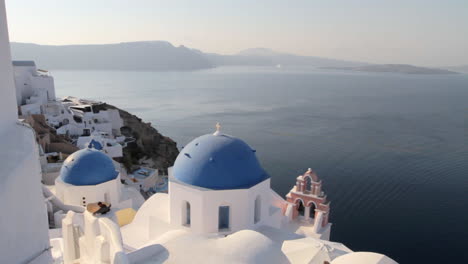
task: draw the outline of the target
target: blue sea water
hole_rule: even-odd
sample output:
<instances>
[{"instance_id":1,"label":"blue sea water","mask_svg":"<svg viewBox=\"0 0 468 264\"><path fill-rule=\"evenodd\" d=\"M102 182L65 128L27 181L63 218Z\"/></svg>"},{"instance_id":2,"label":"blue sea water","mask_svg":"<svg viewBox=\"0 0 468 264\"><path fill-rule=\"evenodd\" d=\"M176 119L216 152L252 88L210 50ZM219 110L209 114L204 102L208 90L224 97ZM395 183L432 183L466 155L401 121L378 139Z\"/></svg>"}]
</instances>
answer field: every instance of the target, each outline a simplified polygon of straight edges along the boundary
<instances>
[{"instance_id":1,"label":"blue sea water","mask_svg":"<svg viewBox=\"0 0 468 264\"><path fill-rule=\"evenodd\" d=\"M331 201L332 240L342 242L354 251L374 251L383 253L402 263L468 263L468 75L419 75L355 73L298 68L227 67L191 72L62 71L52 71L58 96L70 95L104 101L129 111L150 122L163 134L172 138L182 147L197 136L213 132L215 123L220 121L223 132L242 138L255 149L262 164L272 177L272 188L284 196L295 183L295 178L309 167L313 168L323 180L325 191Z\"/></svg>"}]
</instances>

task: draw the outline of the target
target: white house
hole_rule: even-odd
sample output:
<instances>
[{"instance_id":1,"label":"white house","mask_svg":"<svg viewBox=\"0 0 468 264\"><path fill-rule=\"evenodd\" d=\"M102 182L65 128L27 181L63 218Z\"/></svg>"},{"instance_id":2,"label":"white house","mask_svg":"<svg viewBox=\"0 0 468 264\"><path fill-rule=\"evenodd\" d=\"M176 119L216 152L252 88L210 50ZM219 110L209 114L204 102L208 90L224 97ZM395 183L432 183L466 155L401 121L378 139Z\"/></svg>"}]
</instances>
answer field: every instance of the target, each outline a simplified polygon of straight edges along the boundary
<instances>
[{"instance_id":1,"label":"white house","mask_svg":"<svg viewBox=\"0 0 468 264\"><path fill-rule=\"evenodd\" d=\"M37 69L34 61L13 61L12 63L14 67L14 76L16 92L17 105L20 107L22 115L38 114L42 114L41 105L42 105L55 100L55 90L53 77L49 75L48 71L39 69Z\"/></svg>"},{"instance_id":2,"label":"white house","mask_svg":"<svg viewBox=\"0 0 468 264\"><path fill-rule=\"evenodd\" d=\"M103 132L113 136L120 136L120 129L123 125L123 121L117 109L97 110L95 106L98 102L88 102L72 97L66 97L60 102L61 106L57 107L48 106L45 115L50 125L57 127L57 134L67 134L73 136L89 136L93 131Z\"/></svg>"},{"instance_id":3,"label":"white house","mask_svg":"<svg viewBox=\"0 0 468 264\"><path fill-rule=\"evenodd\" d=\"M21 115L26 116L33 114L44 114L48 123L57 129L57 134L67 134L73 136L89 135L94 131L98 131L107 133L116 136L120 135L120 129L123 125L123 121L120 117L118 110L114 109L110 109L97 111L94 107L98 102L86 102L73 97L67 97L60 101L56 101L55 92L54 80L48 71L37 69L34 61L13 61L17 104L20 109Z\"/></svg>"},{"instance_id":4,"label":"white house","mask_svg":"<svg viewBox=\"0 0 468 264\"><path fill-rule=\"evenodd\" d=\"M116 139L111 137L110 135L105 132L99 132L95 131L89 136L82 136L78 137L76 145L81 149L88 148L91 144L93 148L94 148L103 152L112 158L117 158L123 156L123 147Z\"/></svg>"}]
</instances>

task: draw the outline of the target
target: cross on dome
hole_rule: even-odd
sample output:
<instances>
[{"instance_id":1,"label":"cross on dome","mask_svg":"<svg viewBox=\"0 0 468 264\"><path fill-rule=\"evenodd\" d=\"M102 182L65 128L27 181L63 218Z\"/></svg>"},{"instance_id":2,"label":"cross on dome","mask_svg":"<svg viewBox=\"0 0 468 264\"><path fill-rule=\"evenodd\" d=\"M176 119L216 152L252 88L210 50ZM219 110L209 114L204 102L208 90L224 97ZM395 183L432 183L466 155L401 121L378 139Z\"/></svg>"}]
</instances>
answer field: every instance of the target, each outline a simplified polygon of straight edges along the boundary
<instances>
[{"instance_id":1,"label":"cross on dome","mask_svg":"<svg viewBox=\"0 0 468 264\"><path fill-rule=\"evenodd\" d=\"M220 135L221 131L220 133L221 127L221 126L219 122L217 122L215 126L216 127L216 131L212 134L215 135Z\"/></svg>"}]
</instances>

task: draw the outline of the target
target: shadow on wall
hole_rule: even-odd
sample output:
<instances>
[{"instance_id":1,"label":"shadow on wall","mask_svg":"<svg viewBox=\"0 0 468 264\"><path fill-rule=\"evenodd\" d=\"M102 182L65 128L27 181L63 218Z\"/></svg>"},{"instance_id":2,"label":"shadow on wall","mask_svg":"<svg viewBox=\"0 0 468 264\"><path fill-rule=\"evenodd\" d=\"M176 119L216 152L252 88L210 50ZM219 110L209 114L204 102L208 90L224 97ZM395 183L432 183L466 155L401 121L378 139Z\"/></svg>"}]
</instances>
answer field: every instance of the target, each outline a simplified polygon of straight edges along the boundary
<instances>
[{"instance_id":1,"label":"shadow on wall","mask_svg":"<svg viewBox=\"0 0 468 264\"><path fill-rule=\"evenodd\" d=\"M159 244L154 244L140 249L132 252L127 255L128 257L129 263L144 263L144 262L152 259L153 258L157 258L158 262L162 263L163 262L168 259L169 255L169 253L167 249L161 245Z\"/></svg>"}]
</instances>

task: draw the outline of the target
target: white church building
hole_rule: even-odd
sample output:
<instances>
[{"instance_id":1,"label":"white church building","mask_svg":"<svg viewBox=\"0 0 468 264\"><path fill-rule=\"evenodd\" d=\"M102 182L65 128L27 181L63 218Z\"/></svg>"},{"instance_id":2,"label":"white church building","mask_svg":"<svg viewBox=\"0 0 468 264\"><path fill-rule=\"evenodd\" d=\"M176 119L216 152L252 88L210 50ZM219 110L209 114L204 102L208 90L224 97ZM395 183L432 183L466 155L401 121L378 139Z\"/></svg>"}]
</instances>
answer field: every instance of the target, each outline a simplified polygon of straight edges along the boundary
<instances>
[{"instance_id":1,"label":"white church building","mask_svg":"<svg viewBox=\"0 0 468 264\"><path fill-rule=\"evenodd\" d=\"M55 181L55 195L65 204L86 207L88 203L103 202L112 204L116 208L139 208L144 201L140 194L133 188L125 188L121 182L120 174L116 169L112 160L106 155L100 151L92 148L84 148L70 155L64 162L59 176Z\"/></svg>"},{"instance_id":2,"label":"white church building","mask_svg":"<svg viewBox=\"0 0 468 264\"><path fill-rule=\"evenodd\" d=\"M222 133L218 127L217 131L194 139L181 151L169 173L169 194L157 193L144 202L135 214L130 215L112 211L105 215L93 215L89 210L79 213L70 211L63 220L61 234L52 239L60 250L54 251L54 257L66 263L238 263L345 263L351 259L351 263L374 264L397 263L382 254L366 252L354 252L342 244L328 241L332 225L328 222L329 204L321 188L321 182L313 171L309 169L297 178L297 183L284 200L270 188L270 177L258 162L255 151L241 139ZM91 158L87 167L98 167L99 160ZM57 183L67 180L67 169L63 168L62 177ZM92 202L103 201L107 198L101 196L93 198ZM90 172L93 178L103 177ZM83 175L78 181L89 178ZM341 257L346 257L346 262L341 261Z\"/></svg>"},{"instance_id":3,"label":"white church building","mask_svg":"<svg viewBox=\"0 0 468 264\"><path fill-rule=\"evenodd\" d=\"M175 225L181 225L189 228L195 233L231 233L245 229L251 229L265 224L279 227L282 213L281 207L275 207L273 198L274 194L270 188L270 177L261 167L255 156L255 152L243 140L217 132L213 135L204 135L194 140L183 149L170 173L169 192L170 222Z\"/></svg>"}]
</instances>

